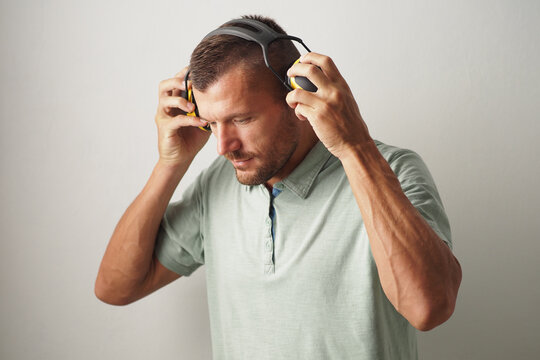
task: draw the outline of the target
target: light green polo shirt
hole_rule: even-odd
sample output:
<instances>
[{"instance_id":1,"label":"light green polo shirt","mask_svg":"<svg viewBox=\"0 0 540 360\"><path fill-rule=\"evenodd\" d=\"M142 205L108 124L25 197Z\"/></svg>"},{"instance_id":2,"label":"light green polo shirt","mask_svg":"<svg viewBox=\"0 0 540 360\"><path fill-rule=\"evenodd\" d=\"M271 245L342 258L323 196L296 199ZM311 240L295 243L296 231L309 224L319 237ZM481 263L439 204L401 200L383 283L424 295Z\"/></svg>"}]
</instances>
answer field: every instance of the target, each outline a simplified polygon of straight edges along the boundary
<instances>
[{"instance_id":1,"label":"light green polo shirt","mask_svg":"<svg viewBox=\"0 0 540 360\"><path fill-rule=\"evenodd\" d=\"M273 242L272 235L272 221L269 215L271 197L264 185L246 186L237 182L233 166L223 156L216 159L183 194L181 201L169 204L158 234L156 253L160 262L169 269L187 277L203 263L206 267L208 301L214 359L311 359L417 359L415 329L396 311L383 292L362 218L341 162L329 153L322 143L318 143L288 177L274 186L282 192L273 200L275 213ZM425 164L416 153L375 141L379 150L396 174L406 195L440 237L451 247L450 227L434 182Z\"/></svg>"}]
</instances>

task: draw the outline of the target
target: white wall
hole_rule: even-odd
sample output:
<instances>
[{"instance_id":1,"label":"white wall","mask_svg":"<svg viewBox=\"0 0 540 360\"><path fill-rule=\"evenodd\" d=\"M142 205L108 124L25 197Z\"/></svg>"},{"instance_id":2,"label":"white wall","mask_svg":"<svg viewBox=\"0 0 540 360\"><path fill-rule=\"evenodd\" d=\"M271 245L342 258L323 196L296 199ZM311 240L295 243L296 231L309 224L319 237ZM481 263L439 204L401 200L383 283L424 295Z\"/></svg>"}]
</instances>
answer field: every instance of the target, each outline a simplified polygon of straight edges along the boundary
<instances>
[{"instance_id":1,"label":"white wall","mask_svg":"<svg viewBox=\"0 0 540 360\"><path fill-rule=\"evenodd\" d=\"M273 16L290 33L302 37L313 50L332 56L353 90L372 135L383 142L413 149L422 154L437 183L451 222L456 253L463 267L464 277L455 314L447 323L428 333L419 334L421 359L530 359L538 356L540 327L539 210L540 147L536 142L540 132L540 3L536 1L310 1L167 1L2 1L0 7L1 170L0 353L1 359L208 359L211 355L203 269L128 307L112 307L99 302L93 295L93 284L101 256L118 219L146 181L157 158L154 119L158 83L186 65L192 49L205 34L226 20L251 12ZM186 177L189 182L215 155L215 142L208 144Z\"/></svg>"}]
</instances>

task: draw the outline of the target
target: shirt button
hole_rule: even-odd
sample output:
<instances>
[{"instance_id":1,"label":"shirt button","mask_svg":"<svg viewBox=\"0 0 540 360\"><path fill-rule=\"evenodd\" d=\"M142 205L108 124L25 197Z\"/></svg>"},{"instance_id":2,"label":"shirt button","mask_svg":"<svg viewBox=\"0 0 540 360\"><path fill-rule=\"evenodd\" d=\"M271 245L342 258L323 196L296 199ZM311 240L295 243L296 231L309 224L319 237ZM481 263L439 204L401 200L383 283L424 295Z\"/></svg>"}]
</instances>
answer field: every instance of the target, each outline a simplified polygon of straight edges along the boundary
<instances>
[{"instance_id":1,"label":"shirt button","mask_svg":"<svg viewBox=\"0 0 540 360\"><path fill-rule=\"evenodd\" d=\"M267 252L268 250L268 252L272 251L273 246L271 245L273 244L269 241L267 241L265 245L266 249Z\"/></svg>"},{"instance_id":2,"label":"shirt button","mask_svg":"<svg viewBox=\"0 0 540 360\"><path fill-rule=\"evenodd\" d=\"M271 220L272 219L268 218L266 220L266 225L270 226L271 224Z\"/></svg>"}]
</instances>

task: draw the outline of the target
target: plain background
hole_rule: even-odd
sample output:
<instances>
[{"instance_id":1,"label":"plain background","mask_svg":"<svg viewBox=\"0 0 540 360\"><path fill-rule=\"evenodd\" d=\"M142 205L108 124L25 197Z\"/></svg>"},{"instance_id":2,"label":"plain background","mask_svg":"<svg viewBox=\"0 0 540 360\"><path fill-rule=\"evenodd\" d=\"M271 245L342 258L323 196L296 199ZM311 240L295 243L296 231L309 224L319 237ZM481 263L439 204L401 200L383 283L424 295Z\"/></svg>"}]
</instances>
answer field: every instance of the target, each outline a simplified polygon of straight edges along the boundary
<instances>
[{"instance_id":1,"label":"plain background","mask_svg":"<svg viewBox=\"0 0 540 360\"><path fill-rule=\"evenodd\" d=\"M435 179L452 225L455 253L461 262L464 276L455 313L449 321L431 332L418 334L421 359L533 359L540 350L539 201L540 69L540 3L536 1L265 1L48 1L2 1L0 6L1 86L1 145L0 359L209 359L211 355L204 268L127 308L102 304L93 294L94 281L102 254L117 221L145 183L158 157L154 119L159 81L171 77L187 64L191 51L205 34L224 22L244 14L255 13L272 16L291 34L299 36L315 51L331 55L352 89L373 137L387 143L415 150L424 158ZM215 141L211 140L186 175L186 184L215 157ZM172 199L177 199L183 189L182 183Z\"/></svg>"}]
</instances>

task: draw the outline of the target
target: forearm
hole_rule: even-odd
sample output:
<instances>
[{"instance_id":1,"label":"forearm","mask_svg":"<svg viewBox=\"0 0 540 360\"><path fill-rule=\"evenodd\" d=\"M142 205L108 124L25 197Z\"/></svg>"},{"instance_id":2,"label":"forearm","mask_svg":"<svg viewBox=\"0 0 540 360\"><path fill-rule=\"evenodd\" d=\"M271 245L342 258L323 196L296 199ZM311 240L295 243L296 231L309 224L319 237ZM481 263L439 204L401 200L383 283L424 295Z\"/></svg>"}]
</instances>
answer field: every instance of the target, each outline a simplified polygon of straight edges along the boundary
<instances>
[{"instance_id":1,"label":"forearm","mask_svg":"<svg viewBox=\"0 0 540 360\"><path fill-rule=\"evenodd\" d=\"M356 149L341 160L343 164L363 219L366 228L382 286L388 298L398 311L416 327L423 330L431 328L447 320L453 311L461 276L461 272L459 264L448 247L431 228L402 191L400 183L388 164L380 154L373 142Z\"/></svg>"},{"instance_id":2,"label":"forearm","mask_svg":"<svg viewBox=\"0 0 540 360\"><path fill-rule=\"evenodd\" d=\"M141 192L125 212L116 227L108 245L101 264L96 281L96 295L101 298L105 296L116 299L123 299L130 296L142 286L151 266L156 235L162 218L175 189L189 166L189 163L181 166L171 166L158 162L145 186Z\"/></svg>"}]
</instances>

